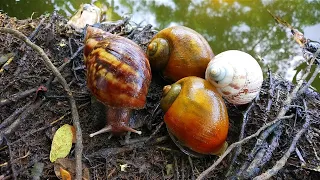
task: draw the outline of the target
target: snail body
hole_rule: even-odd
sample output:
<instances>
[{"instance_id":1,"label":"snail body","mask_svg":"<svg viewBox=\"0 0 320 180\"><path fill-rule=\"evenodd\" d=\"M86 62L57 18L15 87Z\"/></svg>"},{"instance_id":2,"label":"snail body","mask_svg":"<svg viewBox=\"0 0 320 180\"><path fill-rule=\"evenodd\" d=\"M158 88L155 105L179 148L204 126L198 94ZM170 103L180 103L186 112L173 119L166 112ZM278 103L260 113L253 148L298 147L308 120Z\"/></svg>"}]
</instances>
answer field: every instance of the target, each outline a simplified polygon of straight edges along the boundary
<instances>
[{"instance_id":1,"label":"snail body","mask_svg":"<svg viewBox=\"0 0 320 180\"><path fill-rule=\"evenodd\" d=\"M148 46L147 52L148 58L150 62L151 68L161 72L164 78L175 82L176 81L184 77L191 76L196 76L204 78L204 73L208 63L214 56L210 46L206 40L200 34L193 30L189 28L182 26L175 26L164 29L157 33Z\"/></svg>"},{"instance_id":2,"label":"snail body","mask_svg":"<svg viewBox=\"0 0 320 180\"><path fill-rule=\"evenodd\" d=\"M210 83L203 79L198 77L191 76L182 79L171 85L165 86L163 92L163 97L160 103L161 107L165 113L164 120L169 133L174 141L181 150L189 154L194 152L202 154L219 154L224 151L227 145L226 141L229 125L229 121L226 107L222 98L215 88Z\"/></svg>"},{"instance_id":3,"label":"snail body","mask_svg":"<svg viewBox=\"0 0 320 180\"><path fill-rule=\"evenodd\" d=\"M151 80L151 72L149 63L144 52L139 46L129 39L111 34L97 28L92 27L88 27L85 40L84 57L87 70L87 85L93 95L101 102L106 105L107 126L100 131L97 132L90 135L91 136L105 132L111 132L114 134L120 134L127 131L135 132L139 134L142 132L132 129L128 125L131 109L139 109L143 108L146 102L146 97Z\"/></svg>"},{"instance_id":4,"label":"snail body","mask_svg":"<svg viewBox=\"0 0 320 180\"><path fill-rule=\"evenodd\" d=\"M228 50L217 55L210 62L207 67L206 72L205 78L212 84L216 87L220 94L229 102L236 105L246 104L253 100L259 93L262 85L263 79L263 74L260 66L256 60L250 55L244 52L236 50Z\"/></svg>"}]
</instances>

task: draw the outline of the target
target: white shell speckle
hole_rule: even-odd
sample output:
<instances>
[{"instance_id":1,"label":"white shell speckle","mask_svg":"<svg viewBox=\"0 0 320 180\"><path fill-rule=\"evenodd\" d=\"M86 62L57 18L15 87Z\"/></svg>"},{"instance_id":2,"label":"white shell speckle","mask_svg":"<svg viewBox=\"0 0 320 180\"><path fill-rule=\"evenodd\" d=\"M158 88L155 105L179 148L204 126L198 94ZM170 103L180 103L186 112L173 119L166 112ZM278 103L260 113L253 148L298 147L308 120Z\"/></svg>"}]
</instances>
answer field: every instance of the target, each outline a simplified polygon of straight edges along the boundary
<instances>
[{"instance_id":1,"label":"white shell speckle","mask_svg":"<svg viewBox=\"0 0 320 180\"><path fill-rule=\"evenodd\" d=\"M229 102L233 104L246 104L253 100L259 93L262 85L263 79L263 74L260 66L254 58L250 55L244 52L236 50L229 50L216 55L210 62L206 70L205 79L207 80L215 86L223 97Z\"/></svg>"}]
</instances>

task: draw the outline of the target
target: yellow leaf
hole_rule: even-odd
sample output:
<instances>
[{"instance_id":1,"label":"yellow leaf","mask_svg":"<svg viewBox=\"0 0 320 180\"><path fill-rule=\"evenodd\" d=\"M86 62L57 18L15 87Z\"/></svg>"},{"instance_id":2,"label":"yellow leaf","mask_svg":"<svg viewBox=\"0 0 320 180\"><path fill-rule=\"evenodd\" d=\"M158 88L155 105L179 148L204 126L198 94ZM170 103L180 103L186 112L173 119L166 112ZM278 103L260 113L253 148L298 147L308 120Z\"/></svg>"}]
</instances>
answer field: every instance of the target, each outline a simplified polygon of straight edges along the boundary
<instances>
[{"instance_id":1,"label":"yellow leaf","mask_svg":"<svg viewBox=\"0 0 320 180\"><path fill-rule=\"evenodd\" d=\"M57 130L53 138L50 154L50 160L51 162L55 162L57 158L64 158L68 155L70 151L72 146L73 134L72 130L73 126L66 124L65 124Z\"/></svg>"},{"instance_id":2,"label":"yellow leaf","mask_svg":"<svg viewBox=\"0 0 320 180\"><path fill-rule=\"evenodd\" d=\"M61 167L60 168L60 172L62 180L71 180L71 176L69 172Z\"/></svg>"}]
</instances>

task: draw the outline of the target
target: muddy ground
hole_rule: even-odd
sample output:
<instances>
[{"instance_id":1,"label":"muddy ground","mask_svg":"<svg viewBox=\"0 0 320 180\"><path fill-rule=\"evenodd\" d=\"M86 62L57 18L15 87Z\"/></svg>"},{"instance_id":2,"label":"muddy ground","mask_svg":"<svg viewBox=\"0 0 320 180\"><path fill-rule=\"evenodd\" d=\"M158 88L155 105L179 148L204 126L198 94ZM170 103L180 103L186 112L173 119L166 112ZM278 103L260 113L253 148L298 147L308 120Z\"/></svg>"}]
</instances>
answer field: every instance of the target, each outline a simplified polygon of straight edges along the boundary
<instances>
[{"instance_id":1,"label":"muddy ground","mask_svg":"<svg viewBox=\"0 0 320 180\"><path fill-rule=\"evenodd\" d=\"M202 158L190 157L179 150L171 140L162 121L163 114L161 110L157 110L163 86L169 84L153 71L153 77L147 98L147 103L144 109L134 111L131 121L131 126L143 131L142 135L131 134L129 141L125 141L125 137L114 137L108 139L109 134L103 134L90 139L89 134L98 130L104 126L103 107L93 100L86 86L82 50L78 49L83 45L83 35L74 31L66 25L66 19L56 14L35 19L18 20L0 13L0 27L6 27L18 30L27 36L36 44L42 48L57 68L71 60L60 72L67 81L74 95L78 108L83 136L83 162L89 169L91 179L194 179L217 159L216 155ZM4 71L0 75L0 179L35 179L34 166L43 165L40 179L57 179L53 166L49 159L52 137L56 130L64 124L72 124L72 120L68 98L59 82L53 78L51 71L45 66L40 56L33 50L21 41L9 34L0 35L0 56L14 52L14 60L8 65L3 67ZM317 179L320 174L320 122L319 118L320 94L308 89L307 92L301 95L288 108L287 116L293 114L292 118L282 120L269 135L263 144L258 148L269 152L264 163L256 167L252 177L272 167L283 155L290 145L294 136L301 128L308 112L311 124L298 142L296 150L292 153L285 166L273 179ZM259 97L248 112L244 136L251 135L267 122L272 121L277 115L293 85L275 76L270 75L265 77L264 85ZM102 25L102 29L125 36L135 41L145 50L148 43L155 33L151 26L141 27L127 19L116 23ZM257 138L253 138L249 143L243 145L242 151L236 160L230 155L207 177L211 179L226 179L226 173L230 170L228 178L233 179L241 166L254 158L256 154L251 159L250 152L255 146ZM230 126L228 140L229 144L238 141L244 113L250 105L236 106L227 104L230 120ZM74 159L74 148L67 158ZM127 168L123 172L120 165L125 164ZM251 177L243 175L238 177L245 178ZM10 129L16 123L17 127ZM230 169L231 165L236 168Z\"/></svg>"}]
</instances>

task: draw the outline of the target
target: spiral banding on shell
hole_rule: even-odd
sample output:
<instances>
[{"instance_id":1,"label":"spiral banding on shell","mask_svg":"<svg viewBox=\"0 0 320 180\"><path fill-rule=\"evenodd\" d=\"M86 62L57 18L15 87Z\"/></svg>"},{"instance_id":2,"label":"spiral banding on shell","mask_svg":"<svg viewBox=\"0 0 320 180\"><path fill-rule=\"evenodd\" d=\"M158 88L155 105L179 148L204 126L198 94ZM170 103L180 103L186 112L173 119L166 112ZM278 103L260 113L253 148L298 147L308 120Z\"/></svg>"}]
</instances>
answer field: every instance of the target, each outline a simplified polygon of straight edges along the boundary
<instances>
[{"instance_id":1,"label":"spiral banding on shell","mask_svg":"<svg viewBox=\"0 0 320 180\"><path fill-rule=\"evenodd\" d=\"M146 96L151 79L151 72L148 60L140 47L130 40L123 37L114 35L92 27L87 27L86 45L84 50L85 64L87 68L87 84L92 93L97 97L97 99L107 105L114 107L124 107L134 109L139 109L144 107L146 100Z\"/></svg>"},{"instance_id":2,"label":"spiral banding on shell","mask_svg":"<svg viewBox=\"0 0 320 180\"><path fill-rule=\"evenodd\" d=\"M254 99L259 93L262 85L263 79L263 74L260 66L254 58L250 55L244 52L235 50L230 50L221 53L216 56L209 63L206 72L206 79L217 88L220 94L229 102L233 104L244 104L248 103Z\"/></svg>"}]
</instances>

